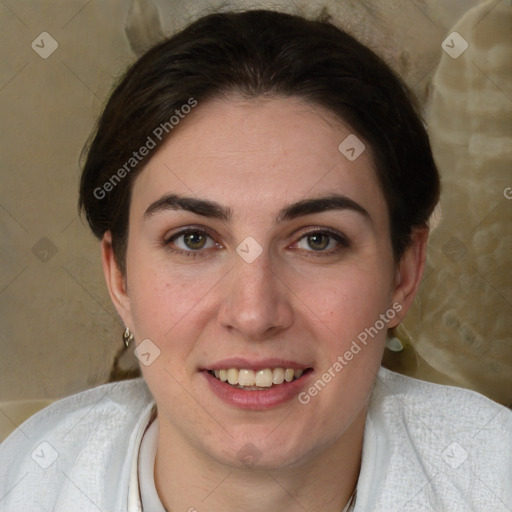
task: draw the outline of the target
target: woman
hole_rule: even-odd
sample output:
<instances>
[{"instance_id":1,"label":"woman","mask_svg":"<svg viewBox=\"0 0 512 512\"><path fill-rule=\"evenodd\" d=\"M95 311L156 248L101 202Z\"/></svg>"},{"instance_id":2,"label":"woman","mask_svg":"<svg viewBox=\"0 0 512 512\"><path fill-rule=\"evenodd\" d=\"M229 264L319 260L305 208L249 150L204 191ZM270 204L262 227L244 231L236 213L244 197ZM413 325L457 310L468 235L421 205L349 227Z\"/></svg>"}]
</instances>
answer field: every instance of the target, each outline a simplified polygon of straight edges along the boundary
<instances>
[{"instance_id":1,"label":"woman","mask_svg":"<svg viewBox=\"0 0 512 512\"><path fill-rule=\"evenodd\" d=\"M439 197L439 180L424 127L405 87L378 57L347 34L329 25L266 10L208 15L149 51L129 70L109 100L88 151L81 182L80 204L95 235L101 240L103 268L110 295L126 327L123 338L140 360L144 379L102 386L60 401L29 420L1 446L1 510L205 511L228 510L346 511L435 510L506 510L512 507L510 454L512 413L474 392L416 381L379 368L387 330L400 324L415 297L424 267L428 235L428 219Z\"/></svg>"}]
</instances>

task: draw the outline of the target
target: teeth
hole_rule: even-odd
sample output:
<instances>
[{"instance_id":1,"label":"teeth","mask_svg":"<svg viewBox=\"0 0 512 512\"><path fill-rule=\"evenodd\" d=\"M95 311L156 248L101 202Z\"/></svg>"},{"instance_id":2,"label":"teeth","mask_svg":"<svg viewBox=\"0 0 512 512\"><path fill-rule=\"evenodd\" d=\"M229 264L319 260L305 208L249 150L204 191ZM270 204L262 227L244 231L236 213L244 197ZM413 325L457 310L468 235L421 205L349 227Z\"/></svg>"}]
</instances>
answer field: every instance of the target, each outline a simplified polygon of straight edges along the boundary
<instances>
[{"instance_id":1,"label":"teeth","mask_svg":"<svg viewBox=\"0 0 512 512\"><path fill-rule=\"evenodd\" d=\"M255 374L253 370L241 369L239 372L238 380L238 384L242 386L254 386L255 384Z\"/></svg>"},{"instance_id":2,"label":"teeth","mask_svg":"<svg viewBox=\"0 0 512 512\"><path fill-rule=\"evenodd\" d=\"M259 387L270 387L272 386L273 378L273 374L272 370L268 369L264 369L257 372L256 371L255 380L255 385Z\"/></svg>"},{"instance_id":3,"label":"teeth","mask_svg":"<svg viewBox=\"0 0 512 512\"><path fill-rule=\"evenodd\" d=\"M217 369L212 371L217 379L223 382L227 382L232 385L248 388L268 388L274 385L278 385L284 382L290 382L301 377L305 371L301 369L283 368L268 369L269 368L256 371L249 369L242 369L231 368L227 369Z\"/></svg>"},{"instance_id":4,"label":"teeth","mask_svg":"<svg viewBox=\"0 0 512 512\"><path fill-rule=\"evenodd\" d=\"M282 384L284 381L284 377L285 373L283 368L277 368L273 370L273 384Z\"/></svg>"},{"instance_id":5,"label":"teeth","mask_svg":"<svg viewBox=\"0 0 512 512\"><path fill-rule=\"evenodd\" d=\"M228 383L233 385L238 384L239 372L237 369L232 368L227 371L227 379Z\"/></svg>"}]
</instances>

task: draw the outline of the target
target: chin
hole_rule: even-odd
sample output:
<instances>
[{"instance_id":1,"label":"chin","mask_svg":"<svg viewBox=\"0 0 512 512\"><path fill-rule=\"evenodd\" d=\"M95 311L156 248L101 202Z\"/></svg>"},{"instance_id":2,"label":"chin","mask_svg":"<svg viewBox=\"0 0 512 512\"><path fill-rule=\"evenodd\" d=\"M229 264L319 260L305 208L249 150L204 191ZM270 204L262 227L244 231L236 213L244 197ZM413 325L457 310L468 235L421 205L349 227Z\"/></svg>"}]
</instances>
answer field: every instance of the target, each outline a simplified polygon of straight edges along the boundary
<instances>
[{"instance_id":1,"label":"chin","mask_svg":"<svg viewBox=\"0 0 512 512\"><path fill-rule=\"evenodd\" d=\"M287 431L284 436L278 438L268 433L268 428L265 433L250 435L245 434L239 438L230 438L229 445L219 453L218 446L211 452L212 457L222 464L236 469L269 470L274 470L297 467L313 456L314 452L321 451L324 445L315 447L310 445L311 439L298 438L291 440Z\"/></svg>"}]
</instances>

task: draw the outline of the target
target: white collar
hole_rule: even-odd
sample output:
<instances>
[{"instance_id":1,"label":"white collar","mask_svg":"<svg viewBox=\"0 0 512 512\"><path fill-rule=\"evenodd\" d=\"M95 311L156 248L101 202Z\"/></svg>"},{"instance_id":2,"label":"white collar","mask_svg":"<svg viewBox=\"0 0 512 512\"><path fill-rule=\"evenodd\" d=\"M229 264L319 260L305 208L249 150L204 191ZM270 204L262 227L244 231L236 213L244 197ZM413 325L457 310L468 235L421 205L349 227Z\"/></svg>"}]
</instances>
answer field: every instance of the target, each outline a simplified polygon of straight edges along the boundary
<instances>
[{"instance_id":1,"label":"white collar","mask_svg":"<svg viewBox=\"0 0 512 512\"><path fill-rule=\"evenodd\" d=\"M155 463L158 445L158 418L155 418L153 422L148 427L143 437L139 453L138 466L138 476L140 492L140 498L143 510L154 512L166 512L156 489L154 474Z\"/></svg>"},{"instance_id":2,"label":"white collar","mask_svg":"<svg viewBox=\"0 0 512 512\"><path fill-rule=\"evenodd\" d=\"M145 416L139 425L134 441L134 448L130 468L130 475L127 502L127 512L142 512L142 507L138 474L139 453L143 438L146 431L150 425L154 417L155 411L153 406L146 411Z\"/></svg>"}]
</instances>

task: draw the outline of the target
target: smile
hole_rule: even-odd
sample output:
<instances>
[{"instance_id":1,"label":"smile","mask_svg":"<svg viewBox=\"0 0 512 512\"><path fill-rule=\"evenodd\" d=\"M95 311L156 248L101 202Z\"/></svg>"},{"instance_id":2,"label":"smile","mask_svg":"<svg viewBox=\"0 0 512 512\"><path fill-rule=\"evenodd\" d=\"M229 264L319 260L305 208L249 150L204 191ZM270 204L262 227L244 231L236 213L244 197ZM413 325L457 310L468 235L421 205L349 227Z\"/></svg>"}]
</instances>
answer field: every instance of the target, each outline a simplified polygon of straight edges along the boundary
<instances>
[{"instance_id":1,"label":"smile","mask_svg":"<svg viewBox=\"0 0 512 512\"><path fill-rule=\"evenodd\" d=\"M255 371L251 369L238 368L220 369L211 370L208 372L218 380L229 384L235 387L248 390L259 390L278 386L284 383L289 383L300 378L305 373L303 369L284 368L278 367L273 369L268 368Z\"/></svg>"}]
</instances>

